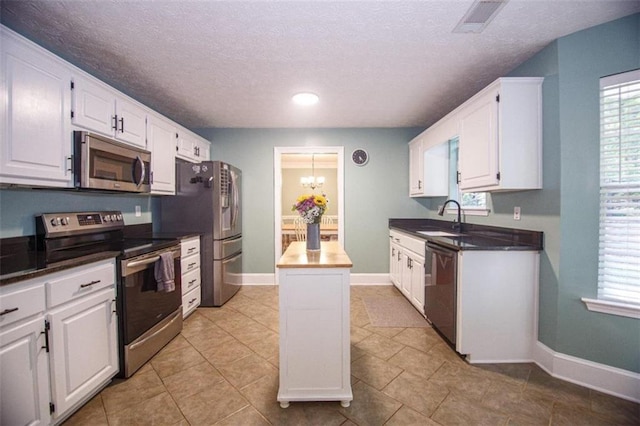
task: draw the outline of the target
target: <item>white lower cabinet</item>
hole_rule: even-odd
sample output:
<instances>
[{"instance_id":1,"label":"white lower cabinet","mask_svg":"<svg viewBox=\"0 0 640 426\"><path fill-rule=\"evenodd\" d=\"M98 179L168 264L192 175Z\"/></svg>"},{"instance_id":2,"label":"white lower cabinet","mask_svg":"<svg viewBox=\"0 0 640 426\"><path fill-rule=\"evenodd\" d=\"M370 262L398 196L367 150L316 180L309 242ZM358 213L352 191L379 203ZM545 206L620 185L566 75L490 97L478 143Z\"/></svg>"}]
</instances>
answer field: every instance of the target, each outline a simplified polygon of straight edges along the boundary
<instances>
[{"instance_id":1,"label":"white lower cabinet","mask_svg":"<svg viewBox=\"0 0 640 426\"><path fill-rule=\"evenodd\" d=\"M390 231L390 271L391 281L422 315L424 312L424 296L425 290L424 286L425 272L424 261L425 263L425 241L394 230Z\"/></svg>"},{"instance_id":2,"label":"white lower cabinet","mask_svg":"<svg viewBox=\"0 0 640 426\"><path fill-rule=\"evenodd\" d=\"M48 425L50 420L49 407L49 384L48 358L46 350L44 309L45 311L45 298L44 285L40 283L19 283L12 287L10 292L0 293L0 425Z\"/></svg>"},{"instance_id":3,"label":"white lower cabinet","mask_svg":"<svg viewBox=\"0 0 640 426\"><path fill-rule=\"evenodd\" d=\"M195 310L201 304L201 280L200 257L200 237L192 237L181 241L181 266L182 296L183 318L185 318Z\"/></svg>"},{"instance_id":4,"label":"white lower cabinet","mask_svg":"<svg viewBox=\"0 0 640 426\"><path fill-rule=\"evenodd\" d=\"M115 277L115 259L110 259L46 275L0 288L0 378L2 388L0 392L1 409L0 424L7 425L59 424L104 387L118 372L118 351Z\"/></svg>"},{"instance_id":5,"label":"white lower cabinet","mask_svg":"<svg viewBox=\"0 0 640 426\"><path fill-rule=\"evenodd\" d=\"M537 318L539 255L538 251L461 251L458 255L458 282L456 328L456 351L465 355L469 363L503 363L530 362L533 358L533 346L537 336L536 328Z\"/></svg>"},{"instance_id":6,"label":"white lower cabinet","mask_svg":"<svg viewBox=\"0 0 640 426\"><path fill-rule=\"evenodd\" d=\"M51 361L50 365L52 377L52 398L55 408L53 416L57 418L64 415L78 404L83 403L86 396L92 394L111 379L118 371L117 332L117 317L115 311L115 291L113 287L88 297L82 298L52 311L48 315L50 326Z\"/></svg>"}]
</instances>

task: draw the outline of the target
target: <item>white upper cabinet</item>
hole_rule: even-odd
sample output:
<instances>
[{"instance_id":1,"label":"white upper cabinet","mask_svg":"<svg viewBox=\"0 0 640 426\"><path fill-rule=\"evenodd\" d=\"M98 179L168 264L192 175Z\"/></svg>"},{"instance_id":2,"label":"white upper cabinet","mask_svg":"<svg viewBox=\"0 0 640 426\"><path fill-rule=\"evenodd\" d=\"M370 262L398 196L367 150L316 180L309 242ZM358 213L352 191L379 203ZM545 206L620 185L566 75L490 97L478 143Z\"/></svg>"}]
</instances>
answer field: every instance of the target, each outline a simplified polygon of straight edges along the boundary
<instances>
[{"instance_id":1,"label":"white upper cabinet","mask_svg":"<svg viewBox=\"0 0 640 426\"><path fill-rule=\"evenodd\" d=\"M457 112L459 116L459 155L460 189L467 192L494 191L510 191L542 188L542 78L500 78L465 103Z\"/></svg>"},{"instance_id":2,"label":"white upper cabinet","mask_svg":"<svg viewBox=\"0 0 640 426\"><path fill-rule=\"evenodd\" d=\"M149 115L147 121L147 142L148 148L151 152L151 192L157 194L175 194L175 149L177 136L176 129L172 122L153 115Z\"/></svg>"},{"instance_id":3,"label":"white upper cabinet","mask_svg":"<svg viewBox=\"0 0 640 426\"><path fill-rule=\"evenodd\" d=\"M423 164L422 135L420 135L409 143L410 169L410 196L423 196L423 189L424 173Z\"/></svg>"},{"instance_id":4,"label":"white upper cabinet","mask_svg":"<svg viewBox=\"0 0 640 426\"><path fill-rule=\"evenodd\" d=\"M70 72L63 62L49 53L2 27L0 31L1 55L1 67L4 99L0 104L1 125L0 130L0 183L34 186L65 187L73 187L71 164L72 137L70 120L71 98L69 85L70 79Z\"/></svg>"},{"instance_id":5,"label":"white upper cabinet","mask_svg":"<svg viewBox=\"0 0 640 426\"><path fill-rule=\"evenodd\" d=\"M126 99L116 91L96 80L78 75L73 76L73 110L72 121L74 125L91 130L130 144L146 149L145 137L147 113L145 109Z\"/></svg>"},{"instance_id":6,"label":"white upper cabinet","mask_svg":"<svg viewBox=\"0 0 640 426\"><path fill-rule=\"evenodd\" d=\"M451 117L447 116L416 137L410 144L410 197L424 197L447 196L449 187L449 151L448 140L457 135L457 122Z\"/></svg>"},{"instance_id":7,"label":"white upper cabinet","mask_svg":"<svg viewBox=\"0 0 640 426\"><path fill-rule=\"evenodd\" d=\"M204 140L198 136L185 129L178 129L178 135L176 153L176 157L192 162L210 161L210 143Z\"/></svg>"}]
</instances>

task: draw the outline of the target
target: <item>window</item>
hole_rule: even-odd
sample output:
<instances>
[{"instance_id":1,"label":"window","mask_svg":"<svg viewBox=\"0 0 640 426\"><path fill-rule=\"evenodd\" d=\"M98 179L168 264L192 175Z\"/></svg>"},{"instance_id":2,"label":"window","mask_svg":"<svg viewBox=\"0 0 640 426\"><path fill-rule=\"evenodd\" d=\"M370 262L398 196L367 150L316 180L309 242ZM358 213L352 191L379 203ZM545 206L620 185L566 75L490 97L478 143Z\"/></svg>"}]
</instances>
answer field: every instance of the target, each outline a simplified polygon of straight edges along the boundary
<instances>
[{"instance_id":1,"label":"window","mask_svg":"<svg viewBox=\"0 0 640 426\"><path fill-rule=\"evenodd\" d=\"M598 301L609 302L613 305L629 309L629 314L620 314L640 318L640 69L622 74L601 78L600 83L600 201Z\"/></svg>"},{"instance_id":2,"label":"window","mask_svg":"<svg viewBox=\"0 0 640 426\"><path fill-rule=\"evenodd\" d=\"M470 211L479 211L486 212L486 193L482 192L476 193L461 193L459 190L457 181L458 165L458 154L459 150L458 145L458 138L454 138L449 141L450 164L449 171L449 198L458 201L467 214Z\"/></svg>"}]
</instances>

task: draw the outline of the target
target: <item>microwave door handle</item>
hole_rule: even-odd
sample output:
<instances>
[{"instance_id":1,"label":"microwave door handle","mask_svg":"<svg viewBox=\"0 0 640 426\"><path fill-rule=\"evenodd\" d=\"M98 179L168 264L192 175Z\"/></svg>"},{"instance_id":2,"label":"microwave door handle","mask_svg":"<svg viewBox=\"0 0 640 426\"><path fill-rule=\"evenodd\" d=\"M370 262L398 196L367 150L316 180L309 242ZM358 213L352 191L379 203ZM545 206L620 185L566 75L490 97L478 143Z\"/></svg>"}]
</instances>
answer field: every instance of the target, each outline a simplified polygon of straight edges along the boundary
<instances>
[{"instance_id":1,"label":"microwave door handle","mask_svg":"<svg viewBox=\"0 0 640 426\"><path fill-rule=\"evenodd\" d=\"M136 157L135 161L139 163L141 167L140 166L141 171L139 181L135 182L137 187L139 188L143 183L146 175L146 168L144 162L141 158L140 156L136 156Z\"/></svg>"}]
</instances>

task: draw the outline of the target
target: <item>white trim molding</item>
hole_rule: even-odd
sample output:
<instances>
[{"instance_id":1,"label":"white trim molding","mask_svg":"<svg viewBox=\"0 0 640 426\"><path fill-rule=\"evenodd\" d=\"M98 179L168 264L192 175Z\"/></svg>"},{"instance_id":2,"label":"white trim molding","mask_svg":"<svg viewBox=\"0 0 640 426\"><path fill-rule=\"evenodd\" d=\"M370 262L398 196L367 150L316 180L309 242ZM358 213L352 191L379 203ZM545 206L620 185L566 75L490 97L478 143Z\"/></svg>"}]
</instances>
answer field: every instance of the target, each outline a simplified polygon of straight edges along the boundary
<instances>
[{"instance_id":1,"label":"white trim molding","mask_svg":"<svg viewBox=\"0 0 640 426\"><path fill-rule=\"evenodd\" d=\"M352 286L359 285L392 285L389 274L387 273L352 273L350 276L350 282Z\"/></svg>"},{"instance_id":2,"label":"white trim molding","mask_svg":"<svg viewBox=\"0 0 640 426\"><path fill-rule=\"evenodd\" d=\"M581 298L582 302L586 305L588 310L591 311L627 317L640 319L640 306L636 305L610 301L586 298Z\"/></svg>"},{"instance_id":3,"label":"white trim molding","mask_svg":"<svg viewBox=\"0 0 640 426\"><path fill-rule=\"evenodd\" d=\"M361 273L359 274L350 274L350 282L352 286L359 285L392 285L388 273ZM276 285L275 278L275 273L246 273L242 275L242 285Z\"/></svg>"},{"instance_id":4,"label":"white trim molding","mask_svg":"<svg viewBox=\"0 0 640 426\"><path fill-rule=\"evenodd\" d=\"M556 352L539 341L534 346L534 360L541 368L554 377L624 399L640 403L640 374L594 362Z\"/></svg>"}]
</instances>

